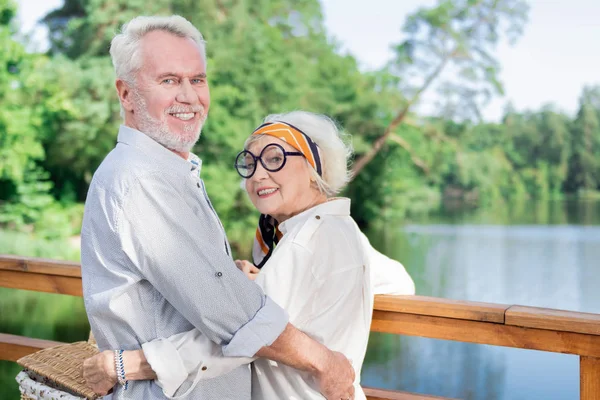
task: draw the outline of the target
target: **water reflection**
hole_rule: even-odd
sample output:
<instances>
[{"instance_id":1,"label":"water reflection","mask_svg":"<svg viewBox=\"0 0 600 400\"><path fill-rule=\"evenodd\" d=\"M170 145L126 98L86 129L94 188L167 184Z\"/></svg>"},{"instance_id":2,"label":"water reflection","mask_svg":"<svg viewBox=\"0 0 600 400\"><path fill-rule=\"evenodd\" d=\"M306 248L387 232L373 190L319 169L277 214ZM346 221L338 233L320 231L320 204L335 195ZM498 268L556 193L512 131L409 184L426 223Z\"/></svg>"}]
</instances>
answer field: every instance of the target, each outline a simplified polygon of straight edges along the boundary
<instances>
[{"instance_id":1,"label":"water reflection","mask_svg":"<svg viewBox=\"0 0 600 400\"><path fill-rule=\"evenodd\" d=\"M421 393L467 399L481 399L498 400L503 398L505 371L504 365L506 356L492 347L412 337L399 337L388 334L373 334L368 353L377 351L401 355L383 363L371 364L369 355L363 374L363 384L411 391ZM380 337L389 337L389 345L381 348L378 344Z\"/></svg>"},{"instance_id":2,"label":"water reflection","mask_svg":"<svg viewBox=\"0 0 600 400\"><path fill-rule=\"evenodd\" d=\"M596 286L600 283L600 226L520 226L432 225L426 226L408 225L397 235L405 236L403 249L397 248L391 255L399 259L407 259L395 253L403 252L408 255L407 267L411 270L415 269L420 278L419 294L439 297L556 308L600 313L600 297ZM414 254L415 250L422 254ZM422 267L418 269L420 260Z\"/></svg>"},{"instance_id":3,"label":"water reflection","mask_svg":"<svg viewBox=\"0 0 600 400\"><path fill-rule=\"evenodd\" d=\"M516 220L506 221L509 225L476 225L487 221L483 218L463 225L442 224L406 225L394 231L380 230L369 235L376 247L405 264L416 280L418 294L447 298L510 304L517 304L600 313L600 226L593 226L600 214L598 204L585 206L576 211L563 204L546 207L546 211L526 216L532 222L542 215L544 222L563 221L572 225L514 225ZM373 334L369 346L368 355L363 372L363 384L465 399L494 399L501 400L534 399L556 400L577 399L579 394L578 358L575 356L382 334Z\"/></svg>"}]
</instances>

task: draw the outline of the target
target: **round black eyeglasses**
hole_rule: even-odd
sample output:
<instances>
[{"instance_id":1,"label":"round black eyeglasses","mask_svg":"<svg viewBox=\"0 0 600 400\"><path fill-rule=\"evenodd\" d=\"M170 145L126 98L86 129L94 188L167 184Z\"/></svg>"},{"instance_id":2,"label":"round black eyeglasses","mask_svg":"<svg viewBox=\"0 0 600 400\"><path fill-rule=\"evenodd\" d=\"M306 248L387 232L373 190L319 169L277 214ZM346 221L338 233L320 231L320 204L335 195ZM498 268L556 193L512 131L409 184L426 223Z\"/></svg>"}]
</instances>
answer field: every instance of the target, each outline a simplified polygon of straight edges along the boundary
<instances>
[{"instance_id":1,"label":"round black eyeglasses","mask_svg":"<svg viewBox=\"0 0 600 400\"><path fill-rule=\"evenodd\" d=\"M239 153L236 158L235 165L236 170L242 178L247 179L253 176L257 168L257 162L259 160L264 169L270 172L276 172L282 169L285 165L287 160L287 156L303 156L302 152L287 152L280 144L273 143L264 147L259 156L256 156L248 150L244 150Z\"/></svg>"}]
</instances>

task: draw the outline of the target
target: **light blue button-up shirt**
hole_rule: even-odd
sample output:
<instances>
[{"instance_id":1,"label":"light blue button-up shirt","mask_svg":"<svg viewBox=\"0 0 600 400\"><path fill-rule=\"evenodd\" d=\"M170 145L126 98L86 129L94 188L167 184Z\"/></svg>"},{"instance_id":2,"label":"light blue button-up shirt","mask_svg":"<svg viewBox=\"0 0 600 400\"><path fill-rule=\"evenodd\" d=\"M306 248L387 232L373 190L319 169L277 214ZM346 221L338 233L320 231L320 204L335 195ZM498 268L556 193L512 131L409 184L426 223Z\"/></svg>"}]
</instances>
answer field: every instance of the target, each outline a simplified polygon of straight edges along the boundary
<instances>
[{"instance_id":1,"label":"light blue button-up shirt","mask_svg":"<svg viewBox=\"0 0 600 400\"><path fill-rule=\"evenodd\" d=\"M121 126L117 144L95 173L87 196L82 231L81 257L84 300L90 323L100 349L139 349L143 343L196 328L221 347L226 356L252 356L262 347L270 344L280 335L288 321L287 314L269 298L235 266L224 230L211 204L199 175L190 171L201 168L178 156L139 131ZM248 366L241 366L228 374L202 382L190 395L189 399L250 399L250 372ZM114 399L163 399L162 390L152 381L130 382L127 391L117 386Z\"/></svg>"}]
</instances>

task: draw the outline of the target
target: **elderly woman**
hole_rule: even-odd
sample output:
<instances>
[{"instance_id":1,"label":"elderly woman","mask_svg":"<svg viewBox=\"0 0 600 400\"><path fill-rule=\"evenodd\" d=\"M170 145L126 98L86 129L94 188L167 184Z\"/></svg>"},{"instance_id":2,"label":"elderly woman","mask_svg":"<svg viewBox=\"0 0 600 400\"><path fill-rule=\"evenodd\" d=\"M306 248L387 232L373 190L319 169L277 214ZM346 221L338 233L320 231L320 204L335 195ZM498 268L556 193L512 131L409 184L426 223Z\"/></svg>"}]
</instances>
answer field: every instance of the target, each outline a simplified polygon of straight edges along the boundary
<instances>
[{"instance_id":1,"label":"elderly woman","mask_svg":"<svg viewBox=\"0 0 600 400\"><path fill-rule=\"evenodd\" d=\"M254 264L247 261L235 261L239 268L289 313L291 323L329 348L343 353L352 363L356 372L355 399L365 399L364 394L359 384L361 368L367 347L375 293L414 294L414 283L401 264L384 256L373 249L350 215L350 199L333 197L348 183L348 159L351 154L335 124L328 117L301 111L268 116L246 141L243 151L238 154L235 167L244 180L246 190L252 202L261 214L253 252ZM139 372L154 370L157 381L167 397L184 397L200 379L208 379L225 373L244 363L252 363L252 399L323 399L316 384L308 374L266 359L244 359L223 357L220 348L195 329L170 337L143 344L143 350L123 352L126 379L153 379L155 374ZM86 377L107 377L104 383L109 387L117 382L112 352L103 352L101 362L86 364ZM226 393L218 398L227 398Z\"/></svg>"}]
</instances>

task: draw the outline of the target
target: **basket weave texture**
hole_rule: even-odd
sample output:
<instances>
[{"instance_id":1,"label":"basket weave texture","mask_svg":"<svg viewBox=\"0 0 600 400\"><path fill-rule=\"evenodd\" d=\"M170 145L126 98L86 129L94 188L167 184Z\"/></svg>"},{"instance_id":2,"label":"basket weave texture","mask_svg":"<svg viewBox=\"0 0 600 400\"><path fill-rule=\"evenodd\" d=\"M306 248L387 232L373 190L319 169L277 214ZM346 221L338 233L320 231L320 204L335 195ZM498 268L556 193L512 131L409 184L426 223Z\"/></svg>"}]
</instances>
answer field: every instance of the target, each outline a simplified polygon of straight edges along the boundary
<instances>
[{"instance_id":1,"label":"basket weave texture","mask_svg":"<svg viewBox=\"0 0 600 400\"><path fill-rule=\"evenodd\" d=\"M83 361L88 358L98 354L99 350L93 345L88 342L82 341L69 344L61 345L46 349L41 350L35 353L20 358L17 363L29 370L47 378L61 387L76 395L84 397L90 400L94 400L100 397L86 386L83 376ZM28 397L22 397L23 400L30 398Z\"/></svg>"}]
</instances>

